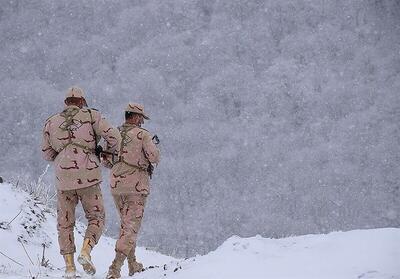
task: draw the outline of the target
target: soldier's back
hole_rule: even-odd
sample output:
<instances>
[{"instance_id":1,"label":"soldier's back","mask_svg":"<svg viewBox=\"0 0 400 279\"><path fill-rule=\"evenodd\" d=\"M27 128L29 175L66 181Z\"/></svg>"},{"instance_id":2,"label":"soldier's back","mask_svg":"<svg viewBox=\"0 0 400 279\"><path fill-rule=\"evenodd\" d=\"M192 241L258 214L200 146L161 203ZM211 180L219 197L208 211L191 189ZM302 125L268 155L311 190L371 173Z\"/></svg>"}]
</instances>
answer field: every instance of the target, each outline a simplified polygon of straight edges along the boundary
<instances>
[{"instance_id":1,"label":"soldier's back","mask_svg":"<svg viewBox=\"0 0 400 279\"><path fill-rule=\"evenodd\" d=\"M55 169L58 188L61 190L66 190L83 188L91 186L101 182L100 163L94 152L96 145L95 133L93 126L94 120L93 111L86 109L81 109L75 106L69 106L60 113L49 118L46 124L50 139L51 146L58 154L55 160Z\"/></svg>"}]
</instances>

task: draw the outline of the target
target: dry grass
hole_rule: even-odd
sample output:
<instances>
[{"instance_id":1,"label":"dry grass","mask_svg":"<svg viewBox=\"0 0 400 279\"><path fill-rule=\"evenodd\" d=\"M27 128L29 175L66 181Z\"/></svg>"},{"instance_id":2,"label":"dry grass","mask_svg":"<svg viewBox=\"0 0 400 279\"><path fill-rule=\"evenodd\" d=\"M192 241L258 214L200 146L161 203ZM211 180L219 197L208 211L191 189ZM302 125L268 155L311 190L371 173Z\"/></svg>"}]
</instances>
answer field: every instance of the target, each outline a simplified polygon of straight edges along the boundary
<instances>
[{"instance_id":1,"label":"dry grass","mask_svg":"<svg viewBox=\"0 0 400 279\"><path fill-rule=\"evenodd\" d=\"M53 207L55 203L56 191L54 186L46 183L43 180L43 178L47 173L50 166L48 164L42 173L37 180L32 182L20 177L12 180L11 183L17 188L22 190L26 192L34 199L38 201L42 204L49 207Z\"/></svg>"}]
</instances>

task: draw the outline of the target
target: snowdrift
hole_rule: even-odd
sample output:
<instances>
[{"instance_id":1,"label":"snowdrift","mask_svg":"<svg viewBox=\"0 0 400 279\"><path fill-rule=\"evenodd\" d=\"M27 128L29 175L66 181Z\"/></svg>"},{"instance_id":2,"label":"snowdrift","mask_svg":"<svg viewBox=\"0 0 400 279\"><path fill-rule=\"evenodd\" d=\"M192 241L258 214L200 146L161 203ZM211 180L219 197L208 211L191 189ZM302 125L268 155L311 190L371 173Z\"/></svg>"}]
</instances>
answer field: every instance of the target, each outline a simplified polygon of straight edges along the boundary
<instances>
[{"instance_id":1,"label":"snowdrift","mask_svg":"<svg viewBox=\"0 0 400 279\"><path fill-rule=\"evenodd\" d=\"M0 277L9 278L21 278L32 277L38 278L51 277L56 277L61 278L64 272L64 261L59 253L57 236L55 211L42 204L40 200L33 197L9 184L0 184ZM114 250L115 240L108 237L103 236L93 252L93 260L98 268L95 278L104 278L114 255ZM167 266L175 259L161 254L138 247L137 254L147 267L160 267ZM75 231L75 242L77 246L78 253L80 250L84 234L85 226L81 223L77 221ZM76 262L79 273L85 276L81 266ZM127 267L123 272L127 274Z\"/></svg>"},{"instance_id":2,"label":"snowdrift","mask_svg":"<svg viewBox=\"0 0 400 279\"><path fill-rule=\"evenodd\" d=\"M316 278L400 278L400 228L384 228L384 229L360 230L345 232L336 232L325 235L309 235L292 237L281 239L268 239L257 236L249 238L231 237L217 249L209 254L188 259L177 259L138 247L138 256L144 263L147 271L134 275L134 278L197 278ZM0 184L0 278L50 278L54 277L61 278L63 274L63 261L58 252L55 212L48 208L35 198L9 184ZM114 253L115 240L107 237L102 237L93 254L93 258L98 270L94 278L104 278ZM77 251L80 247L84 226L78 222L76 228L76 237ZM78 270L86 278L78 264ZM123 274L127 277L126 265Z\"/></svg>"}]
</instances>

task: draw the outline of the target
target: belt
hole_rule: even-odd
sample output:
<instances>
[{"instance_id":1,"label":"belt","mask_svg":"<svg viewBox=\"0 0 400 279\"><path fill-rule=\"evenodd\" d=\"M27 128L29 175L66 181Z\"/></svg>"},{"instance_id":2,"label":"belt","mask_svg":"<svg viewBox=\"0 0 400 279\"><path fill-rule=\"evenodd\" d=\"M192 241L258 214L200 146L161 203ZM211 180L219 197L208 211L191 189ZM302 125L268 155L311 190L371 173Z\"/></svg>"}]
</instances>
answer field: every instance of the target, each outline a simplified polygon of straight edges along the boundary
<instances>
[{"instance_id":1,"label":"belt","mask_svg":"<svg viewBox=\"0 0 400 279\"><path fill-rule=\"evenodd\" d=\"M120 159L121 160L117 161L118 162L116 163L121 162L129 166L130 167L137 169L141 171L147 171L147 168L142 167L128 163L124 160Z\"/></svg>"},{"instance_id":2,"label":"belt","mask_svg":"<svg viewBox=\"0 0 400 279\"><path fill-rule=\"evenodd\" d=\"M61 148L58 153L59 153L63 150L68 146L70 145L74 145L75 146L83 149L92 153L95 153L95 149L90 148L86 146L76 143L72 142L68 143Z\"/></svg>"}]
</instances>

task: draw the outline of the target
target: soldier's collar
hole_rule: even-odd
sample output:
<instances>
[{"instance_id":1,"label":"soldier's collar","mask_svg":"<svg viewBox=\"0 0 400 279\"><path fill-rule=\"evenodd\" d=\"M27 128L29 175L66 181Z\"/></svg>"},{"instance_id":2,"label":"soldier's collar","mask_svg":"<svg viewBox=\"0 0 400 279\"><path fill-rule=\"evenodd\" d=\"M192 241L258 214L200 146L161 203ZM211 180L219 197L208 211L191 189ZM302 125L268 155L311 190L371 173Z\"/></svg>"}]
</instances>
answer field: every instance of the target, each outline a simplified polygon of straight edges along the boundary
<instances>
[{"instance_id":1,"label":"soldier's collar","mask_svg":"<svg viewBox=\"0 0 400 279\"><path fill-rule=\"evenodd\" d=\"M65 109L72 108L76 109L80 109L78 106L74 105L65 105Z\"/></svg>"},{"instance_id":2,"label":"soldier's collar","mask_svg":"<svg viewBox=\"0 0 400 279\"><path fill-rule=\"evenodd\" d=\"M73 105L68 105L70 106L65 106L64 110L59 114L64 117L71 116L69 117L74 116L80 111L80 108L77 106Z\"/></svg>"},{"instance_id":3,"label":"soldier's collar","mask_svg":"<svg viewBox=\"0 0 400 279\"><path fill-rule=\"evenodd\" d=\"M125 123L121 126L128 127L140 127L134 124L129 123Z\"/></svg>"}]
</instances>

